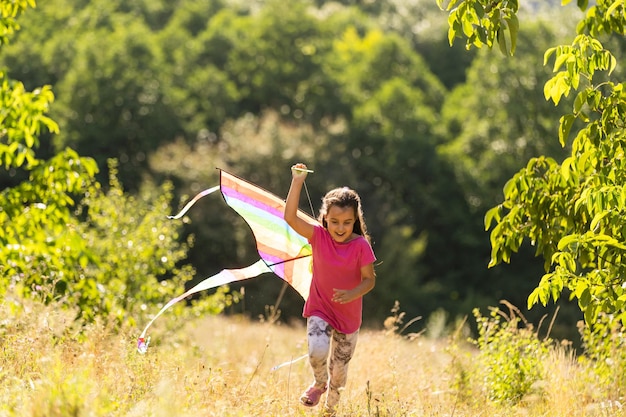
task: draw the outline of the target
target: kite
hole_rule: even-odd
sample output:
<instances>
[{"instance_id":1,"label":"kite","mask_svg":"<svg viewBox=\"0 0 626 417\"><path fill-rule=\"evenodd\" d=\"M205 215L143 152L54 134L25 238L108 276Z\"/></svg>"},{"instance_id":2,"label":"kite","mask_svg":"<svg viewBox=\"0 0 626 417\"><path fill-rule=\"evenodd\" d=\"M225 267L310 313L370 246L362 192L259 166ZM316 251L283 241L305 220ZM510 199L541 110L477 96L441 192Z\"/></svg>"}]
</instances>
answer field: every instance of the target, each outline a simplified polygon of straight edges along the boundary
<instances>
[{"instance_id":1,"label":"kite","mask_svg":"<svg viewBox=\"0 0 626 417\"><path fill-rule=\"evenodd\" d=\"M168 302L152 319L144 329L138 340L137 348L140 353L146 353L150 340L146 335L148 329L158 317L174 304L195 293L238 281L252 278L264 273L272 272L289 284L306 300L308 296L312 277L312 251L309 242L289 226L283 218L285 202L275 195L253 184L223 170L219 170L220 174L220 185L205 190L199 193L175 216L167 216L171 219L179 219L201 198L219 190L227 204L243 218L253 232L260 259L250 266L239 269L225 269L199 283L184 293ZM314 218L299 209L298 216L311 224L319 224Z\"/></svg>"}]
</instances>

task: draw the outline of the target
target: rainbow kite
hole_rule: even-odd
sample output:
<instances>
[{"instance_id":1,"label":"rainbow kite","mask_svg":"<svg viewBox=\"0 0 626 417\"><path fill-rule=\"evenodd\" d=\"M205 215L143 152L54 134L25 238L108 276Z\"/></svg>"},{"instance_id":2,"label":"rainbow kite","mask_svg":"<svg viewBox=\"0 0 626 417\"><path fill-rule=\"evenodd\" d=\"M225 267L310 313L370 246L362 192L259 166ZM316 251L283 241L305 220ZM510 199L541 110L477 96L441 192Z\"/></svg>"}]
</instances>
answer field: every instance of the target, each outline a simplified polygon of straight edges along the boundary
<instances>
[{"instance_id":1,"label":"rainbow kite","mask_svg":"<svg viewBox=\"0 0 626 417\"><path fill-rule=\"evenodd\" d=\"M150 340L146 336L147 330L160 315L176 303L195 293L230 283L255 277L263 273L272 272L287 282L306 300L308 296L312 275L312 254L311 247L307 240L292 229L283 219L285 202L274 194L220 169L220 185L210 188L199 193L176 215L168 218L179 219L201 198L214 192L220 190L227 204L237 212L244 219L251 229L255 238L258 251L261 259L247 267L239 269L226 269L204 280L186 292L168 302L151 320L140 335L137 346L140 353L146 353ZM319 224L311 216L299 210L297 216L312 224Z\"/></svg>"}]
</instances>

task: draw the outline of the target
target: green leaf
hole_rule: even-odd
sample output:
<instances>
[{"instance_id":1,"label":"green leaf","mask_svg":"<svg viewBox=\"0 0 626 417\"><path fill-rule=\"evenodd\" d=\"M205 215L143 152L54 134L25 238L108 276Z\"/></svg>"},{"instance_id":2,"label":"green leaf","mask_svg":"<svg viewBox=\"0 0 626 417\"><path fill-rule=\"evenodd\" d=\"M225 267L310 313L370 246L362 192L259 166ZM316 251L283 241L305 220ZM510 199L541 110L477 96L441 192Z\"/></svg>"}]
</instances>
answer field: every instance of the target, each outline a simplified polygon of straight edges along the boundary
<instances>
[{"instance_id":1,"label":"green leaf","mask_svg":"<svg viewBox=\"0 0 626 417\"><path fill-rule=\"evenodd\" d=\"M456 32L451 26L448 31L448 41L450 46L454 45L454 41L456 37Z\"/></svg>"},{"instance_id":2,"label":"green leaf","mask_svg":"<svg viewBox=\"0 0 626 417\"><path fill-rule=\"evenodd\" d=\"M611 54L609 60L610 64L609 65L608 74L611 75L616 67L617 65L617 61L615 57Z\"/></svg>"},{"instance_id":3,"label":"green leaf","mask_svg":"<svg viewBox=\"0 0 626 417\"><path fill-rule=\"evenodd\" d=\"M517 181L516 177L513 177L506 182L503 188L503 192L505 199L509 198L513 192L516 187Z\"/></svg>"},{"instance_id":4,"label":"green leaf","mask_svg":"<svg viewBox=\"0 0 626 417\"><path fill-rule=\"evenodd\" d=\"M466 37L470 37L474 32L474 27L470 19L463 19L461 22L463 32Z\"/></svg>"},{"instance_id":5,"label":"green leaf","mask_svg":"<svg viewBox=\"0 0 626 417\"><path fill-rule=\"evenodd\" d=\"M550 288L550 292L553 302L557 302L559 298L562 291L563 286L562 281L558 284L553 282Z\"/></svg>"},{"instance_id":6,"label":"green leaf","mask_svg":"<svg viewBox=\"0 0 626 417\"><path fill-rule=\"evenodd\" d=\"M554 78L549 79L544 85L544 89L543 90L545 99L548 100L552 98L556 83L556 78L552 77Z\"/></svg>"},{"instance_id":7,"label":"green leaf","mask_svg":"<svg viewBox=\"0 0 626 417\"><path fill-rule=\"evenodd\" d=\"M562 53L558 55L557 54L553 68L553 72L557 72L561 67L561 66L567 62L571 62L570 58L574 58L573 57L570 53Z\"/></svg>"},{"instance_id":8,"label":"green leaf","mask_svg":"<svg viewBox=\"0 0 626 417\"><path fill-rule=\"evenodd\" d=\"M511 41L511 55L513 55L516 49L517 38L519 30L519 21L516 14L512 14L509 18L508 22Z\"/></svg>"},{"instance_id":9,"label":"green leaf","mask_svg":"<svg viewBox=\"0 0 626 417\"><path fill-rule=\"evenodd\" d=\"M582 90L584 91L579 92L576 97L574 103L573 110L575 114L579 113L582 109L583 105L586 103L588 95L588 91L586 90Z\"/></svg>"},{"instance_id":10,"label":"green leaf","mask_svg":"<svg viewBox=\"0 0 626 417\"><path fill-rule=\"evenodd\" d=\"M539 302L539 296L540 290L539 286L532 291L528 297L527 302L527 309L530 310L533 306Z\"/></svg>"},{"instance_id":11,"label":"green leaf","mask_svg":"<svg viewBox=\"0 0 626 417\"><path fill-rule=\"evenodd\" d=\"M449 1L443 0L437 0L437 4L439 5L440 9L449 11L449 10L453 9L460 0L447 0ZM446 4L444 7L444 2L446 2Z\"/></svg>"},{"instance_id":12,"label":"green leaf","mask_svg":"<svg viewBox=\"0 0 626 417\"><path fill-rule=\"evenodd\" d=\"M584 314L585 322L590 326L595 322L598 315L598 306L589 304L585 310L584 308Z\"/></svg>"},{"instance_id":13,"label":"green leaf","mask_svg":"<svg viewBox=\"0 0 626 417\"><path fill-rule=\"evenodd\" d=\"M580 299L585 290L589 291L588 290L588 286L586 282L582 280L578 280L574 289L573 293L576 298Z\"/></svg>"},{"instance_id":14,"label":"green leaf","mask_svg":"<svg viewBox=\"0 0 626 417\"><path fill-rule=\"evenodd\" d=\"M21 151L23 152L20 152L16 155L14 165L15 167L19 167L23 165L25 159L27 154L25 151Z\"/></svg>"},{"instance_id":15,"label":"green leaf","mask_svg":"<svg viewBox=\"0 0 626 417\"><path fill-rule=\"evenodd\" d=\"M572 161L572 157L567 157L563 162L561 166L561 174L567 183L568 182L569 182L570 177L570 173Z\"/></svg>"},{"instance_id":16,"label":"green leaf","mask_svg":"<svg viewBox=\"0 0 626 417\"><path fill-rule=\"evenodd\" d=\"M505 36L504 34L504 30L501 25L496 31L496 37L498 44L500 50L502 54L507 55L508 55L508 53Z\"/></svg>"},{"instance_id":17,"label":"green leaf","mask_svg":"<svg viewBox=\"0 0 626 417\"><path fill-rule=\"evenodd\" d=\"M625 5L624 4L623 0L618 0L613 2L613 4L609 7L608 7L604 17L605 20L610 20L612 14L613 15L619 7L623 7Z\"/></svg>"},{"instance_id":18,"label":"green leaf","mask_svg":"<svg viewBox=\"0 0 626 417\"><path fill-rule=\"evenodd\" d=\"M578 297L579 300L579 304L582 310L585 310L588 306L591 301L591 294L588 286L585 286L582 291Z\"/></svg>"},{"instance_id":19,"label":"green leaf","mask_svg":"<svg viewBox=\"0 0 626 417\"><path fill-rule=\"evenodd\" d=\"M546 286L540 286L540 290L538 294L539 295L539 299L542 305L546 306L549 300L549 285L544 285Z\"/></svg>"},{"instance_id":20,"label":"green leaf","mask_svg":"<svg viewBox=\"0 0 626 417\"><path fill-rule=\"evenodd\" d=\"M573 243L578 241L580 239L580 235L573 234L565 236L559 240L558 245L557 245L559 250L562 251L567 247Z\"/></svg>"},{"instance_id":21,"label":"green leaf","mask_svg":"<svg viewBox=\"0 0 626 417\"><path fill-rule=\"evenodd\" d=\"M610 212L608 211L603 211L598 213L593 217L593 218L590 225L590 230L595 231L599 224L601 220L607 216Z\"/></svg>"},{"instance_id":22,"label":"green leaf","mask_svg":"<svg viewBox=\"0 0 626 417\"><path fill-rule=\"evenodd\" d=\"M502 207L499 205L488 210L485 215L484 220L485 230L487 230L491 227L492 221L500 222L501 216Z\"/></svg>"},{"instance_id":23,"label":"green leaf","mask_svg":"<svg viewBox=\"0 0 626 417\"><path fill-rule=\"evenodd\" d=\"M547 49L544 53L544 60L543 64L544 66L547 65L549 58L556 52L557 48L555 47Z\"/></svg>"}]
</instances>

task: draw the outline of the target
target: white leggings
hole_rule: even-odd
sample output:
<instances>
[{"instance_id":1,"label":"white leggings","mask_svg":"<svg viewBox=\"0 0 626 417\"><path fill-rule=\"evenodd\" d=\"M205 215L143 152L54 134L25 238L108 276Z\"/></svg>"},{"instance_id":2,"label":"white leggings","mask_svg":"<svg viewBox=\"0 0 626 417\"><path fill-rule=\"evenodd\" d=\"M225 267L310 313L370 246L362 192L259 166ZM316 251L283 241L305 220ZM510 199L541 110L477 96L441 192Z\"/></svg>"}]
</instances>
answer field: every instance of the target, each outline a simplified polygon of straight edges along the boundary
<instances>
[{"instance_id":1,"label":"white leggings","mask_svg":"<svg viewBox=\"0 0 626 417\"><path fill-rule=\"evenodd\" d=\"M358 335L358 330L351 334L344 334L334 329L324 320L315 316L310 316L307 321L308 347L309 361L312 368L316 387L322 389L327 386L328 390L326 401L326 409L335 409L340 397L340 390L346 385L348 366L356 346ZM332 336L332 354L327 366L327 361L331 345L331 334Z\"/></svg>"}]
</instances>

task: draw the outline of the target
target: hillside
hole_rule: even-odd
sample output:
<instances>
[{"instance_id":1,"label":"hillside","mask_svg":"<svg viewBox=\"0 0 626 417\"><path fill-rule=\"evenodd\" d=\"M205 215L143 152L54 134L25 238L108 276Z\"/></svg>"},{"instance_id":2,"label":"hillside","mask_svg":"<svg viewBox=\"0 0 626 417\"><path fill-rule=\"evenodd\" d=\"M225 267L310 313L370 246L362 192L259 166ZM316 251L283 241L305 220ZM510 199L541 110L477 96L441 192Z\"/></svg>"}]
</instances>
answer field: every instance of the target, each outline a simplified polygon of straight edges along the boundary
<instances>
[{"instance_id":1,"label":"hillside","mask_svg":"<svg viewBox=\"0 0 626 417\"><path fill-rule=\"evenodd\" d=\"M136 329L130 328L118 336L99 324L83 329L72 328L70 312L29 302L19 304L13 300L0 304L3 319L0 329L3 346L0 355L0 416L44 416L48 417L87 416L317 416L318 409L306 409L298 404L299 393L310 383L309 369L305 359L272 372L272 367L302 355L306 350L305 329L219 316L205 317L182 324L172 316L155 326L152 345L144 356L136 351ZM609 401L620 388L602 389L587 362L576 360L563 345L552 346L534 359L542 375L526 396L515 402L489 400L497 381L482 377L488 357L463 342L464 336L431 338L426 335L438 333L433 324L424 334L407 339L390 330L399 324L397 316L387 320L388 331L362 331L342 401L339 416L626 416L618 401ZM496 348L488 356L501 360L500 366L505 370L515 358ZM505 346L514 347L515 337Z\"/></svg>"}]
</instances>

